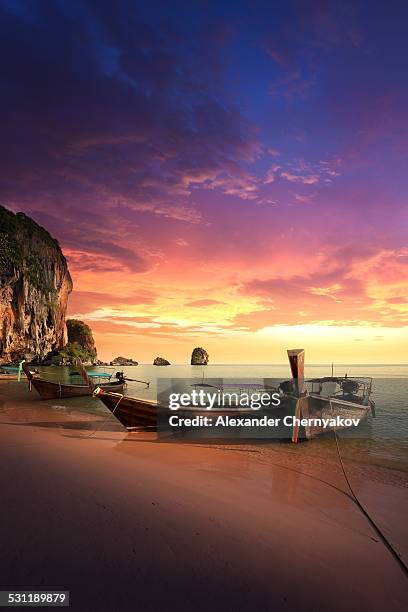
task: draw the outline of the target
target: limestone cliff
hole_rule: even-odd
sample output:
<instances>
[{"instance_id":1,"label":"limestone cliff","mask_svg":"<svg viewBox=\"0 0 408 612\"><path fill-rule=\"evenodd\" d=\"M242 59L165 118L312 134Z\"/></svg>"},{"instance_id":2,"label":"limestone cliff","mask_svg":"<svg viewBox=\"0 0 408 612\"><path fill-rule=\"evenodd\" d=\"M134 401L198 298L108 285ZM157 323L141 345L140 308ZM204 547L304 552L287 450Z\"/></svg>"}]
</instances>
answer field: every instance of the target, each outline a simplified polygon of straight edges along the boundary
<instances>
[{"instance_id":1,"label":"limestone cliff","mask_svg":"<svg viewBox=\"0 0 408 612\"><path fill-rule=\"evenodd\" d=\"M30 360L42 360L49 352L61 349L67 340L65 318L68 296L72 289L72 282L66 262L58 243L46 230L22 213L15 214L0 205L0 363L10 362L24 357Z\"/></svg>"}]
</instances>

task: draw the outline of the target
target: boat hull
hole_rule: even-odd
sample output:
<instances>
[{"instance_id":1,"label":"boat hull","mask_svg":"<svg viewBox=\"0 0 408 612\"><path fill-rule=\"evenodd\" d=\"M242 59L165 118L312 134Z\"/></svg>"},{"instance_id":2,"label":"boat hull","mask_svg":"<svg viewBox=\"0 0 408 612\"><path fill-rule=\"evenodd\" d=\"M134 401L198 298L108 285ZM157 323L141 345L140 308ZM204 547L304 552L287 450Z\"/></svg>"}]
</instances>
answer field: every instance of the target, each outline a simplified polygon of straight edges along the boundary
<instances>
[{"instance_id":1,"label":"boat hull","mask_svg":"<svg viewBox=\"0 0 408 612\"><path fill-rule=\"evenodd\" d=\"M361 422L367 419L372 412L372 404L365 405L352 402L348 402L332 398L325 401L319 400L313 397L307 397L308 401L303 403L301 413L303 418L332 419L350 420L357 419ZM309 425L304 428L304 438L311 439L329 431L336 431L350 428L350 425L337 425L329 428L325 428L320 425Z\"/></svg>"},{"instance_id":2,"label":"boat hull","mask_svg":"<svg viewBox=\"0 0 408 612\"><path fill-rule=\"evenodd\" d=\"M11 374L5 373L0 373L0 381L2 380L15 381L19 380L19 378L18 374L14 373L9 373ZM26 376L24 372L21 372L20 378L25 378Z\"/></svg>"},{"instance_id":3,"label":"boat hull","mask_svg":"<svg viewBox=\"0 0 408 612\"><path fill-rule=\"evenodd\" d=\"M91 396L93 392L93 389L86 385L78 385L53 382L34 377L31 381L33 386L43 399L53 399L77 397L87 396ZM99 385L100 388L106 391L118 393L124 393L125 383L120 383L112 382Z\"/></svg>"},{"instance_id":4,"label":"boat hull","mask_svg":"<svg viewBox=\"0 0 408 612\"><path fill-rule=\"evenodd\" d=\"M161 411L168 416L168 408L153 401L106 393L98 393L98 397L124 427L129 430L146 427L157 428L158 418ZM334 401L331 408L329 400L317 408L310 398L304 397L298 413L300 419L305 418L336 419L337 417L363 420L367 418L371 411L371 407L357 404L337 405ZM281 406L272 410L257 412L233 409L211 410L211 416L216 417L220 415L255 417L265 415L282 418L287 415L296 415L297 398L287 398ZM317 425L299 427L296 438L309 440L319 435L335 430L347 428L345 426L325 427ZM209 416L209 412L205 410L196 409L178 410L179 416L195 416L200 415ZM283 433L287 437L287 430Z\"/></svg>"},{"instance_id":5,"label":"boat hull","mask_svg":"<svg viewBox=\"0 0 408 612\"><path fill-rule=\"evenodd\" d=\"M160 414L168 415L168 408L154 401L135 398L104 393L102 393L97 396L104 404L109 409L125 428L129 429L146 426L153 427L157 427L158 418ZM195 408L189 409L178 409L177 414L181 416L193 417L198 415L217 417L221 415L254 417L261 414L252 410L228 409L224 408L219 410L213 408L210 412L204 409Z\"/></svg>"},{"instance_id":6,"label":"boat hull","mask_svg":"<svg viewBox=\"0 0 408 612\"><path fill-rule=\"evenodd\" d=\"M14 374L4 374L0 373L0 380L14 381L18 380L18 375Z\"/></svg>"},{"instance_id":7,"label":"boat hull","mask_svg":"<svg viewBox=\"0 0 408 612\"><path fill-rule=\"evenodd\" d=\"M158 405L156 402L152 401L111 394L102 392L97 396L102 402L114 415L117 419L125 428L130 429L140 427L157 427ZM100 386L104 392L103 387Z\"/></svg>"}]
</instances>

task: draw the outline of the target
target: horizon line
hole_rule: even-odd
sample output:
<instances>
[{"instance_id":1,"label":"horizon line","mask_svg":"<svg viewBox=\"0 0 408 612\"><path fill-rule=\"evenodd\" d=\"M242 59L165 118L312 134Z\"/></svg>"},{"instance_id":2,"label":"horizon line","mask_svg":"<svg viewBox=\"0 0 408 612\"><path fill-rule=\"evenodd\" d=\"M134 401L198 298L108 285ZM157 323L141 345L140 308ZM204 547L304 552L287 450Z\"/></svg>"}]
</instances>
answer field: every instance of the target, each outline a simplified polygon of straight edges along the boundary
<instances>
[{"instance_id":1,"label":"horizon line","mask_svg":"<svg viewBox=\"0 0 408 612\"><path fill-rule=\"evenodd\" d=\"M316 366L331 366L332 364L336 367L341 366L359 366L363 365L372 366L408 366L408 363L391 363L371 362L349 363L323 362L319 363L309 363L305 364L305 367ZM206 365L223 366L233 365L252 366L268 365L289 366L288 362L279 362L271 363L273 362L250 363L238 363L216 362L218 363L200 364L194 364L203 367ZM186 362L173 362L168 365L188 365L192 366L193 364ZM152 362L138 362L138 365L154 365ZM136 365L129 365L121 367L139 367ZM154 366L157 367L169 367L167 366ZM118 366L120 364L112 364Z\"/></svg>"}]
</instances>

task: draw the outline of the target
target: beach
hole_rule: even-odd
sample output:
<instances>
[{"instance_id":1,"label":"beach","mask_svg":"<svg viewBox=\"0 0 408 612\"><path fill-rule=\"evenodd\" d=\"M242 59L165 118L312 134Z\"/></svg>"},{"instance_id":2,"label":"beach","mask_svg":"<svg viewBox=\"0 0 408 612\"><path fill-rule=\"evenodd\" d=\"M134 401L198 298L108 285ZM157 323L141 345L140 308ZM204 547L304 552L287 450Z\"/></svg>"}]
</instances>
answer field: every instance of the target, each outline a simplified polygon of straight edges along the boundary
<instances>
[{"instance_id":1,"label":"beach","mask_svg":"<svg viewBox=\"0 0 408 612\"><path fill-rule=\"evenodd\" d=\"M127 433L108 413L90 414L56 400L54 407L27 393L11 394L8 381L0 384L0 435L2 506L0 533L2 589L70 590L71 608L81 610L113 609L244 610L301 610L404 610L408 608L408 579L349 495L340 471L333 468L328 478L326 462L308 453L296 454L296 447L265 449L259 446L158 443L153 432ZM407 563L406 511L408 507L408 491L404 474L362 466L354 471L363 502L373 509L376 519Z\"/></svg>"}]
</instances>

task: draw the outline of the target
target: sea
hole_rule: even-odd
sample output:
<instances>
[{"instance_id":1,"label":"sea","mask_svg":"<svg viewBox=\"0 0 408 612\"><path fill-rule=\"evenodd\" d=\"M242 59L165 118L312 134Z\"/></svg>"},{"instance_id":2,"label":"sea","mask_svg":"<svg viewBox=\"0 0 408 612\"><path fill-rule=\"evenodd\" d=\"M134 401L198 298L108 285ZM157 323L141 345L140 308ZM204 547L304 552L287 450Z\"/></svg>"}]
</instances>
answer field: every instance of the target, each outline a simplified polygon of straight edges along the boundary
<instances>
[{"instance_id":1,"label":"sea","mask_svg":"<svg viewBox=\"0 0 408 612\"><path fill-rule=\"evenodd\" d=\"M377 466L408 473L408 364L365 364L336 364L333 368L334 376L372 377L373 398L376 405L376 418L370 417L360 425L356 435L356 430L339 432L340 445L343 458L356 463ZM146 364L121 368L109 366L90 369L97 371L113 373L122 369L127 378L150 383L148 388L143 382L129 382L126 394L149 399L156 399L159 378L197 378L249 379L255 381L266 378L285 380L290 378L289 368L287 364L234 365L224 364L215 364L204 366L194 366L183 364L176 364L163 367ZM333 457L337 451L332 434L327 434L296 446L303 448L296 452L323 458ZM108 411L100 402L91 398L72 398L68 400L48 400L49 405L100 415ZM65 382L70 381L71 367L39 367L42 376L51 380ZM304 377L309 378L332 375L331 364L306 365ZM259 444L274 449L278 443L274 440L268 441L262 440ZM9 393L20 391L19 383L9 383ZM293 452L292 445L286 445L287 452Z\"/></svg>"}]
</instances>

